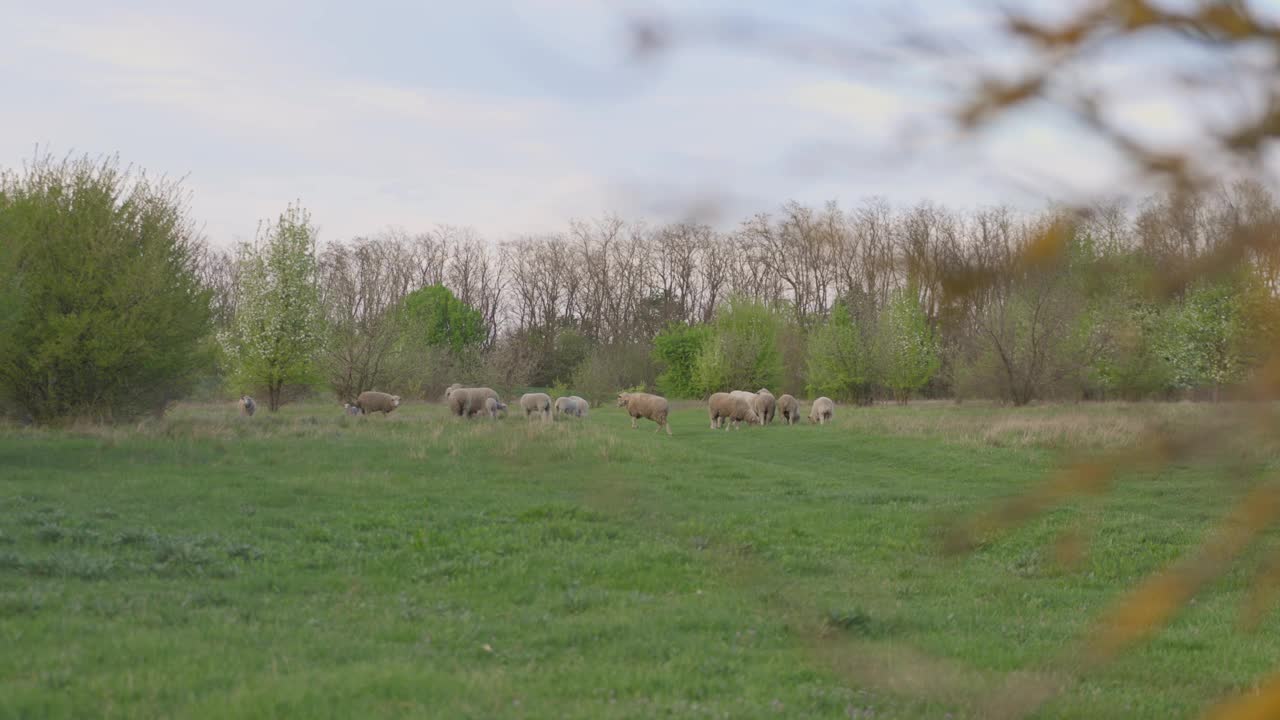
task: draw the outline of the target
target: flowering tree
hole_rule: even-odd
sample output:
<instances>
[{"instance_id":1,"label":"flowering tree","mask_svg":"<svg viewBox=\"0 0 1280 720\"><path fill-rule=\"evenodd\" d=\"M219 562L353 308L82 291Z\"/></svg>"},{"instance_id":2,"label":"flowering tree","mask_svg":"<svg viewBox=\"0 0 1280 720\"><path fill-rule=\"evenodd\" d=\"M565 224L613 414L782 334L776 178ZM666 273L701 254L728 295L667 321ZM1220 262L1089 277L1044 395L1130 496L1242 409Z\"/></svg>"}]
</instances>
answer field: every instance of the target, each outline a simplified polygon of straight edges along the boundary
<instances>
[{"instance_id":1,"label":"flowering tree","mask_svg":"<svg viewBox=\"0 0 1280 720\"><path fill-rule=\"evenodd\" d=\"M282 390L286 384L314 381L317 372L316 359L324 327L317 289L316 233L308 212L299 205L291 205L276 221L262 226L254 243L239 249L236 311L231 330L223 337L223 346L230 361L232 382L239 388L266 387L269 398L269 409L274 412L280 408Z\"/></svg>"},{"instance_id":2,"label":"flowering tree","mask_svg":"<svg viewBox=\"0 0 1280 720\"><path fill-rule=\"evenodd\" d=\"M938 371L941 361L937 339L920 305L916 291L912 288L905 288L895 292L887 305L883 308L877 329L876 352L880 381L891 391L898 402L905 404L912 394L929 382Z\"/></svg>"}]
</instances>

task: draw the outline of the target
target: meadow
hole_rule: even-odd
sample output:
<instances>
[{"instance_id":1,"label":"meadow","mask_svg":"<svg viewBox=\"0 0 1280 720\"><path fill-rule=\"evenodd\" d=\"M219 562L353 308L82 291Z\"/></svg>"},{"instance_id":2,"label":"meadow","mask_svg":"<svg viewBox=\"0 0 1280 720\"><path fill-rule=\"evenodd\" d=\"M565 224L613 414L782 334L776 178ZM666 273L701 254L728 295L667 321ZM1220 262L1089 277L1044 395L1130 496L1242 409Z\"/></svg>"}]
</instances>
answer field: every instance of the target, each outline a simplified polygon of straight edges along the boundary
<instances>
[{"instance_id":1,"label":"meadow","mask_svg":"<svg viewBox=\"0 0 1280 720\"><path fill-rule=\"evenodd\" d=\"M956 559L939 553L938 531L946 522L1018 493L1073 454L1132 443L1150 421L1202 422L1205 406L1175 404L1047 406L1007 409L982 404L918 403L905 407L839 408L836 423L712 432L700 407L680 404L672 415L673 438L631 427L623 410L603 406L581 421L454 421L439 404L408 404L390 416L346 417L332 404L301 404L245 420L229 405L187 405L134 427L0 428L0 717L323 717L574 718L689 717L963 718L997 715L989 700L1020 678L1040 677L1063 688L1035 717L1192 718L1214 700L1250 687L1280 659L1280 621L1272 613L1251 633L1238 628L1239 609L1259 553L1250 554L1151 640L1106 667L1065 667L1058 661L1123 589L1195 548L1252 476L1275 465L1271 447L1240 457L1233 477L1215 460L1126 475L1109 497L1069 503ZM1092 538L1074 565L1057 556L1054 539L1073 526Z\"/></svg>"}]
</instances>

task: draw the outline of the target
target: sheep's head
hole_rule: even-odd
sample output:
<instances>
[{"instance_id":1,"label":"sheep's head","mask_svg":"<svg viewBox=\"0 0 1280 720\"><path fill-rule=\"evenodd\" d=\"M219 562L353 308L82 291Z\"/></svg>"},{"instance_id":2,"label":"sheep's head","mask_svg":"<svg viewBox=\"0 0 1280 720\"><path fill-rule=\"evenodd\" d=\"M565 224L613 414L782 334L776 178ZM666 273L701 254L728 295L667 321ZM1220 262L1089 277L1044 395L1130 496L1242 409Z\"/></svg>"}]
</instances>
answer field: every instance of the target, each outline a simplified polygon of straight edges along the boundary
<instances>
[{"instance_id":1,"label":"sheep's head","mask_svg":"<svg viewBox=\"0 0 1280 720\"><path fill-rule=\"evenodd\" d=\"M392 396L392 407L398 408L401 402L401 398L397 394Z\"/></svg>"},{"instance_id":2,"label":"sheep's head","mask_svg":"<svg viewBox=\"0 0 1280 720\"><path fill-rule=\"evenodd\" d=\"M762 388L756 393L759 394L767 394L772 395L768 389L766 388Z\"/></svg>"},{"instance_id":3,"label":"sheep's head","mask_svg":"<svg viewBox=\"0 0 1280 720\"><path fill-rule=\"evenodd\" d=\"M624 407L627 405L630 395L629 393L619 392L617 399L617 407Z\"/></svg>"}]
</instances>

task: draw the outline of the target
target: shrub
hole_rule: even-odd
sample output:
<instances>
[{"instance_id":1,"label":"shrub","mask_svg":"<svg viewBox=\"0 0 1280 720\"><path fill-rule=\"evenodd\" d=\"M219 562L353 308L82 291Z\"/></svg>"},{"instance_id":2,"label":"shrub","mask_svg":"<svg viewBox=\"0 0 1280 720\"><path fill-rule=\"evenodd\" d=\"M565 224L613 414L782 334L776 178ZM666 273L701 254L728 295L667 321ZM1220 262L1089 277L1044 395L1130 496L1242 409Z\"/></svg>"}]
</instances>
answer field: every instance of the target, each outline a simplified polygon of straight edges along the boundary
<instances>
[{"instance_id":1,"label":"shrub","mask_svg":"<svg viewBox=\"0 0 1280 720\"><path fill-rule=\"evenodd\" d=\"M728 389L756 389L762 387L778 387L782 377L782 361L778 346L778 335L781 322L776 313L764 304L741 297L733 297L719 309L712 326L712 335L704 345L698 356L695 368L700 396Z\"/></svg>"},{"instance_id":2,"label":"shrub","mask_svg":"<svg viewBox=\"0 0 1280 720\"><path fill-rule=\"evenodd\" d=\"M838 400L852 401L864 404L870 401L873 381L871 355L862 334L843 303L837 303L826 323L814 331L809 340L807 358L807 391L814 396L828 396Z\"/></svg>"},{"instance_id":3,"label":"shrub","mask_svg":"<svg viewBox=\"0 0 1280 720\"><path fill-rule=\"evenodd\" d=\"M151 178L133 169L120 169L116 160L69 159L58 162L44 156L20 171L0 174L0 397L39 422L74 416L120 421L162 409L186 393L199 371L212 361L204 340L210 332L209 294L200 288L196 272L198 241L188 215L185 196L177 184Z\"/></svg>"},{"instance_id":4,"label":"shrub","mask_svg":"<svg viewBox=\"0 0 1280 720\"><path fill-rule=\"evenodd\" d=\"M681 323L672 323L654 338L653 358L664 366L656 381L661 392L670 397L685 398L694 398L702 396L696 372L697 359L713 333L712 327L702 325L687 326Z\"/></svg>"}]
</instances>

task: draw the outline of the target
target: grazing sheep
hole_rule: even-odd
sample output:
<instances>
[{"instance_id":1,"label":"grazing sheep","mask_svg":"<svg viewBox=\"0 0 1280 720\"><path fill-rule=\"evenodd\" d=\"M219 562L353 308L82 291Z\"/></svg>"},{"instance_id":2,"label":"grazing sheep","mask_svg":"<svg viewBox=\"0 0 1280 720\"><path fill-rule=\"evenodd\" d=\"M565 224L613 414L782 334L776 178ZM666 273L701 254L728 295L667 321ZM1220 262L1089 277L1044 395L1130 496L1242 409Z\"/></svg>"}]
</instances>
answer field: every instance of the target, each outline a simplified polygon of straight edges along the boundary
<instances>
[{"instance_id":1,"label":"grazing sheep","mask_svg":"<svg viewBox=\"0 0 1280 720\"><path fill-rule=\"evenodd\" d=\"M555 399L554 410L556 415L567 415L581 418L587 416L589 405L586 400L578 396L566 396Z\"/></svg>"},{"instance_id":2,"label":"grazing sheep","mask_svg":"<svg viewBox=\"0 0 1280 720\"><path fill-rule=\"evenodd\" d=\"M708 401L708 409L711 429L717 429L721 426L722 420L730 420L724 425L726 432L731 428L739 430L739 422L744 421L748 423L758 422L758 417L753 407L744 397L722 392L711 395Z\"/></svg>"},{"instance_id":3,"label":"grazing sheep","mask_svg":"<svg viewBox=\"0 0 1280 720\"><path fill-rule=\"evenodd\" d=\"M632 425L633 429L637 428L636 418L648 418L658 424L657 432L665 428L668 435L672 435L668 422L669 404L666 398L646 393L633 393L619 392L617 400L617 406L626 408L632 419Z\"/></svg>"},{"instance_id":4,"label":"grazing sheep","mask_svg":"<svg viewBox=\"0 0 1280 720\"><path fill-rule=\"evenodd\" d=\"M500 400L496 392L487 387L477 388L469 388L457 387L449 390L447 397L449 406L453 415L459 417L469 417L486 412L486 399L492 398L500 404Z\"/></svg>"},{"instance_id":5,"label":"grazing sheep","mask_svg":"<svg viewBox=\"0 0 1280 720\"><path fill-rule=\"evenodd\" d=\"M768 389L763 388L756 393L757 397L757 401L755 409L760 418L760 424L764 425L771 424L775 416L776 410L776 399Z\"/></svg>"},{"instance_id":6,"label":"grazing sheep","mask_svg":"<svg viewBox=\"0 0 1280 720\"><path fill-rule=\"evenodd\" d=\"M777 399L777 411L782 417L785 423L789 425L797 423L800 418L800 405L797 399L793 396L789 394L785 394Z\"/></svg>"},{"instance_id":7,"label":"grazing sheep","mask_svg":"<svg viewBox=\"0 0 1280 720\"><path fill-rule=\"evenodd\" d=\"M551 410L552 404L550 396L544 393L525 393L520 399L520 405L525 412L526 418L531 418L535 412L545 421L549 421L552 419Z\"/></svg>"},{"instance_id":8,"label":"grazing sheep","mask_svg":"<svg viewBox=\"0 0 1280 720\"><path fill-rule=\"evenodd\" d=\"M252 417L256 411L256 404L253 398L250 396L244 395L239 400L239 407L241 414L248 417Z\"/></svg>"},{"instance_id":9,"label":"grazing sheep","mask_svg":"<svg viewBox=\"0 0 1280 720\"><path fill-rule=\"evenodd\" d=\"M363 414L363 411L356 405L349 403L344 403L344 413L353 416L357 416Z\"/></svg>"},{"instance_id":10,"label":"grazing sheep","mask_svg":"<svg viewBox=\"0 0 1280 720\"><path fill-rule=\"evenodd\" d=\"M834 409L834 402L825 396L815 400L811 408L809 416L810 422L815 422L819 424L825 424L833 419Z\"/></svg>"},{"instance_id":11,"label":"grazing sheep","mask_svg":"<svg viewBox=\"0 0 1280 720\"><path fill-rule=\"evenodd\" d=\"M369 414L375 412L382 412L385 416L396 409L401 401L400 396L374 391L364 391L358 396L355 404L362 414Z\"/></svg>"},{"instance_id":12,"label":"grazing sheep","mask_svg":"<svg viewBox=\"0 0 1280 720\"><path fill-rule=\"evenodd\" d=\"M736 390L728 393L730 396L743 399L754 412L754 419L748 422L758 424L762 424L762 419L758 410L758 403L759 399L756 393L745 391Z\"/></svg>"},{"instance_id":13,"label":"grazing sheep","mask_svg":"<svg viewBox=\"0 0 1280 720\"><path fill-rule=\"evenodd\" d=\"M490 418L495 419L506 416L507 405L492 397L487 397L484 401L485 412Z\"/></svg>"}]
</instances>

